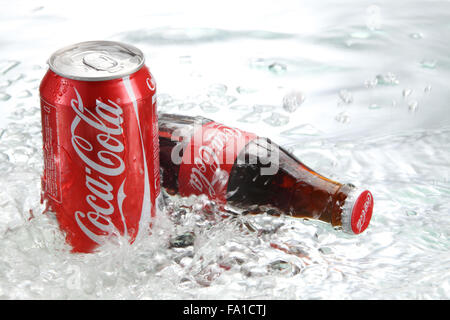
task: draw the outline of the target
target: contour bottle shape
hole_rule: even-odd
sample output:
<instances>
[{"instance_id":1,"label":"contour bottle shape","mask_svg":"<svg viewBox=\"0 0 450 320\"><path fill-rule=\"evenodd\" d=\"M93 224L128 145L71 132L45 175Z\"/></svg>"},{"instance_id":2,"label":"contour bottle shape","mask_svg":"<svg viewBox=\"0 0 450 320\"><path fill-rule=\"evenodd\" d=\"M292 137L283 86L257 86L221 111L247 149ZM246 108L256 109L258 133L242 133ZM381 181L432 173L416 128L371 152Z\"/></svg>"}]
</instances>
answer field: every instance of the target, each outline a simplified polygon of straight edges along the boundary
<instances>
[{"instance_id":1,"label":"contour bottle shape","mask_svg":"<svg viewBox=\"0 0 450 320\"><path fill-rule=\"evenodd\" d=\"M230 208L236 208L240 211L254 214L269 210L273 214L285 214L301 218L317 219L343 229L346 233L359 234L368 227L373 212L373 197L370 191L357 188L350 184L343 184L327 179L309 168L294 156L269 140L241 130L223 125L202 117L193 117L170 114L159 114L160 164L162 171L162 185L170 195L178 194L184 196L205 194L211 199L223 204Z\"/></svg>"}]
</instances>

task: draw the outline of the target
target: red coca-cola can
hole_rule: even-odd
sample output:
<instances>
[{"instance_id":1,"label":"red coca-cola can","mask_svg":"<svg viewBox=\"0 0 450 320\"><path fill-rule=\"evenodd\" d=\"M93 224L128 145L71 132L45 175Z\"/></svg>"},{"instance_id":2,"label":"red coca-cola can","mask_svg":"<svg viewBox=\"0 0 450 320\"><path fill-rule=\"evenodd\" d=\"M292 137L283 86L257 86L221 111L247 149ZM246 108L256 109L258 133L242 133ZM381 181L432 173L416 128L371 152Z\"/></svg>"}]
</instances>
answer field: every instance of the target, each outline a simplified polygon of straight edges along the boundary
<instances>
[{"instance_id":1,"label":"red coca-cola can","mask_svg":"<svg viewBox=\"0 0 450 320\"><path fill-rule=\"evenodd\" d=\"M44 167L42 179L42 194L47 210L55 213L61 229L65 232L67 241L72 247L74 252L91 252L109 238L115 235L127 237L131 243L142 234L146 233L161 201L159 196L160 192L158 127L155 80L144 63L144 54L137 48L127 44L109 41L91 41L75 44L58 50L48 59L49 68L40 85Z\"/></svg>"}]
</instances>

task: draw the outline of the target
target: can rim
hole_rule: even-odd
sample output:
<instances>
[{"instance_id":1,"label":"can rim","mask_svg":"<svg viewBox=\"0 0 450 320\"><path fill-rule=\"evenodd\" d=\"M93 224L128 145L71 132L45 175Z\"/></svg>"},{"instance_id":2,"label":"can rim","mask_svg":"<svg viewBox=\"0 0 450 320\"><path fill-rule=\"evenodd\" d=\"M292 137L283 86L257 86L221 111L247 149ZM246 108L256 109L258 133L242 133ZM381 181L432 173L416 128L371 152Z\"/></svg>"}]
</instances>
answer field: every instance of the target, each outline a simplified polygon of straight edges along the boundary
<instances>
[{"instance_id":1,"label":"can rim","mask_svg":"<svg viewBox=\"0 0 450 320\"><path fill-rule=\"evenodd\" d=\"M88 81L92 82L112 80L124 77L138 71L144 66L145 62L145 57L142 51L138 48L132 45L117 41L101 40L93 40L91 41L86 41L80 42L63 47L54 52L47 61L47 63L51 71L65 78L81 81ZM78 46L82 44L92 44L90 43L107 44L119 44L124 47L128 49L140 57L140 62L135 68L122 72L108 76L96 77L80 76L72 75L69 73L65 73L57 70L56 66L52 63L58 55L74 47Z\"/></svg>"}]
</instances>

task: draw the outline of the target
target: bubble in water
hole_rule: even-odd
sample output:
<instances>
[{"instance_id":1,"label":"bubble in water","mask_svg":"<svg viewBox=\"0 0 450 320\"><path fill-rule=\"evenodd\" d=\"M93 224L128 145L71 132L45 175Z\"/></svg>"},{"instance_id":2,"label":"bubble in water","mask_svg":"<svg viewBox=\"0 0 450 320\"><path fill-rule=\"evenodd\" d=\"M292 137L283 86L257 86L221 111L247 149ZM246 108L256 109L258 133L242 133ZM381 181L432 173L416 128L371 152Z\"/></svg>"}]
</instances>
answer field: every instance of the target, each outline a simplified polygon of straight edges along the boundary
<instances>
[{"instance_id":1,"label":"bubble in water","mask_svg":"<svg viewBox=\"0 0 450 320\"><path fill-rule=\"evenodd\" d=\"M287 68L287 66L281 63L275 62L268 66L268 68L272 73L276 74L280 74L286 72Z\"/></svg>"},{"instance_id":2,"label":"bubble in water","mask_svg":"<svg viewBox=\"0 0 450 320\"><path fill-rule=\"evenodd\" d=\"M346 124L344 123L349 123L350 121L350 117L346 112L342 112L337 115L336 114L335 120L341 123Z\"/></svg>"},{"instance_id":3,"label":"bubble in water","mask_svg":"<svg viewBox=\"0 0 450 320\"><path fill-rule=\"evenodd\" d=\"M289 117L276 112L273 112L269 118L264 119L264 122L272 126L281 126L286 125L289 121Z\"/></svg>"},{"instance_id":4,"label":"bubble in water","mask_svg":"<svg viewBox=\"0 0 450 320\"><path fill-rule=\"evenodd\" d=\"M288 93L283 97L283 109L286 111L291 113L297 110L303 103L305 99L305 97L302 92L296 90Z\"/></svg>"},{"instance_id":5,"label":"bubble in water","mask_svg":"<svg viewBox=\"0 0 450 320\"><path fill-rule=\"evenodd\" d=\"M353 97L352 93L345 89L339 91L339 96L342 102L346 104L351 104L353 101Z\"/></svg>"},{"instance_id":6,"label":"bubble in water","mask_svg":"<svg viewBox=\"0 0 450 320\"><path fill-rule=\"evenodd\" d=\"M437 61L433 59L424 59L421 61L421 65L423 68L430 69L435 69L436 67Z\"/></svg>"}]
</instances>

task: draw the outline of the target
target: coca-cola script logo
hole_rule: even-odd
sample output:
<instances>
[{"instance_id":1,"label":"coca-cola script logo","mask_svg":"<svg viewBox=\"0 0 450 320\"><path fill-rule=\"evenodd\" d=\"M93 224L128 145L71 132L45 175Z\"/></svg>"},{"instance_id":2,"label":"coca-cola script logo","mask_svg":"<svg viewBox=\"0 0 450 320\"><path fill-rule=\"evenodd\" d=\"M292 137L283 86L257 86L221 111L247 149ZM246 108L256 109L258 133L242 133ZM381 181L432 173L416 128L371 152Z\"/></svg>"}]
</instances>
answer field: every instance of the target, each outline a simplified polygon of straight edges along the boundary
<instances>
[{"instance_id":1,"label":"coca-cola script logo","mask_svg":"<svg viewBox=\"0 0 450 320\"><path fill-rule=\"evenodd\" d=\"M368 192L366 197L361 214L358 219L356 226L358 233L360 233L362 228L365 223L366 219L366 216L372 204L372 196L370 192Z\"/></svg>"},{"instance_id":2,"label":"coca-cola script logo","mask_svg":"<svg viewBox=\"0 0 450 320\"><path fill-rule=\"evenodd\" d=\"M125 164L120 154L124 149L124 145L119 138L122 134L123 110L119 105L110 100L106 103L96 100L95 113L84 107L82 99L78 92L74 87L76 98L71 100L71 106L76 115L71 124L71 142L75 151L85 165L85 187L89 190L85 199L91 210L87 212L78 211L74 212L75 219L81 230L94 242L101 243L102 235L110 234L117 227L112 224L111 217L115 210L114 201L117 202L123 225L123 230L122 234L127 235L127 229L122 207L125 197L124 188L125 178L116 192L107 177L118 176L124 172ZM77 128L81 122L97 130L96 141L103 149L99 150L86 138L77 133Z\"/></svg>"},{"instance_id":3,"label":"coca-cola script logo","mask_svg":"<svg viewBox=\"0 0 450 320\"><path fill-rule=\"evenodd\" d=\"M235 142L240 140L242 133L240 130L220 125L213 129L206 129L202 136L203 140L200 147L194 155L192 168L189 180L189 185L200 193L205 193L212 197L216 196L216 192L223 188L224 186L217 185L228 180L228 173L221 168L222 164L233 165L235 158L235 152L229 152L235 148ZM197 137L193 136L194 142Z\"/></svg>"}]
</instances>

